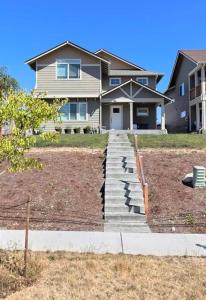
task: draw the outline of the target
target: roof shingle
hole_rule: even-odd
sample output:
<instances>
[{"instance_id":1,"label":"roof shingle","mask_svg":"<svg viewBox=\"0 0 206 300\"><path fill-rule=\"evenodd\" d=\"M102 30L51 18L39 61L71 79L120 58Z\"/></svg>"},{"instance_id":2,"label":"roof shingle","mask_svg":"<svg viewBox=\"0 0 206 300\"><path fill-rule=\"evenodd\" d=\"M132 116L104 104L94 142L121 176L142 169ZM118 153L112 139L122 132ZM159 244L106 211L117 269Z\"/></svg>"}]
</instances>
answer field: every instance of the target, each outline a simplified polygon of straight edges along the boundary
<instances>
[{"instance_id":1,"label":"roof shingle","mask_svg":"<svg viewBox=\"0 0 206 300\"><path fill-rule=\"evenodd\" d=\"M205 61L206 63L206 50L180 50L180 53L182 53L190 58L194 61L198 63L200 62L204 62Z\"/></svg>"}]
</instances>

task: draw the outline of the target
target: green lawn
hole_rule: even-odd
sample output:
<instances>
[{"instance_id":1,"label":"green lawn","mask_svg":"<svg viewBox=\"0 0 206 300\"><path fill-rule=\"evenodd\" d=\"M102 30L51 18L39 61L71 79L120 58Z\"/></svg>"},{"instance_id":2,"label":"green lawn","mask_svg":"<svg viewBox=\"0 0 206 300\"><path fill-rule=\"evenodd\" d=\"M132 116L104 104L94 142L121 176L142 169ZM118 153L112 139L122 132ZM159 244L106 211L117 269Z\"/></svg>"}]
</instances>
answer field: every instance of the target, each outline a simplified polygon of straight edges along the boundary
<instances>
[{"instance_id":1,"label":"green lawn","mask_svg":"<svg viewBox=\"0 0 206 300\"><path fill-rule=\"evenodd\" d=\"M90 149L98 148L103 149L107 146L108 135L106 134L63 134L65 135L61 135L59 140L58 143L54 143L43 141L37 139L36 147L75 147L92 148Z\"/></svg>"},{"instance_id":2,"label":"green lawn","mask_svg":"<svg viewBox=\"0 0 206 300\"><path fill-rule=\"evenodd\" d=\"M141 148L184 148L201 149L205 149L206 147L206 137L205 135L197 134L169 134L167 135L138 135L138 147ZM130 140L133 142L133 135L129 135Z\"/></svg>"}]
</instances>

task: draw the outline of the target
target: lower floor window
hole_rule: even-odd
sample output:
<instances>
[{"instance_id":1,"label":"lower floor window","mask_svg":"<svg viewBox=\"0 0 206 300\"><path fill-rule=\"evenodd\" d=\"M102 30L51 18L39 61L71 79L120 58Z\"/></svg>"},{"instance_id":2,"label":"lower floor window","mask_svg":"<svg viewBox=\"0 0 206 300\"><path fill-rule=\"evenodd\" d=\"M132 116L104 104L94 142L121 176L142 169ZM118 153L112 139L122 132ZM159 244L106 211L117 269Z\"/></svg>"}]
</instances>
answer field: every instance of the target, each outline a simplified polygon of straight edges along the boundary
<instances>
[{"instance_id":1,"label":"lower floor window","mask_svg":"<svg viewBox=\"0 0 206 300\"><path fill-rule=\"evenodd\" d=\"M148 107L140 107L142 108L138 107L137 110L137 116L146 117L150 116L149 115L149 111Z\"/></svg>"},{"instance_id":2,"label":"lower floor window","mask_svg":"<svg viewBox=\"0 0 206 300\"><path fill-rule=\"evenodd\" d=\"M83 121L87 120L87 103L82 102L78 102L76 103L67 103L63 106L61 107L60 112L60 119L63 121L74 121L76 120Z\"/></svg>"}]
</instances>

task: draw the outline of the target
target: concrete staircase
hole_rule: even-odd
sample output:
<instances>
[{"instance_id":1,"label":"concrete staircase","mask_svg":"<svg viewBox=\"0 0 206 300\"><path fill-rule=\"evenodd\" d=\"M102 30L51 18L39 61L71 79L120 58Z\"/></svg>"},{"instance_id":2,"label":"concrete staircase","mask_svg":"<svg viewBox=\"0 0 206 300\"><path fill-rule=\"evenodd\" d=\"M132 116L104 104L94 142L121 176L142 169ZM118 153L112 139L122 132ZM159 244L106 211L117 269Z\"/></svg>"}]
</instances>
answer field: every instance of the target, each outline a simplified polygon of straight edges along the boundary
<instances>
[{"instance_id":1,"label":"concrete staircase","mask_svg":"<svg viewBox=\"0 0 206 300\"><path fill-rule=\"evenodd\" d=\"M109 132L109 140L107 149L106 168L105 193L105 197L104 216L105 218L104 231L136 232L151 232L146 222L144 211L144 202L141 184L137 178L136 171L136 160L133 148L130 143L126 133Z\"/></svg>"}]
</instances>

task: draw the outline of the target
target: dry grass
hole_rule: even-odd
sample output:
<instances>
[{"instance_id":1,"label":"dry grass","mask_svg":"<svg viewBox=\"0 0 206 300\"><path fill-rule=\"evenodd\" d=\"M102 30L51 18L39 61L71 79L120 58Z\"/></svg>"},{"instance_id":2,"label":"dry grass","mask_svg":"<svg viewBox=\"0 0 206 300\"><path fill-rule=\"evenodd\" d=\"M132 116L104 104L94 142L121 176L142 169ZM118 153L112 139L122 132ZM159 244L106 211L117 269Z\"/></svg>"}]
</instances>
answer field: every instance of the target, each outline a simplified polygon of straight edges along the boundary
<instances>
[{"instance_id":1,"label":"dry grass","mask_svg":"<svg viewBox=\"0 0 206 300\"><path fill-rule=\"evenodd\" d=\"M191 299L205 299L206 291L206 281L205 277L206 259L202 258L179 258L175 257L169 258L161 258L137 256L114 255L75 254L62 252L53 254L38 254L45 259L46 266L38 281L32 286L15 293L7 298L11 300L29 300L38 299L45 300L50 299L61 300L65 299L86 300L102 299L101 300L149 299L156 300L165 299L169 300L174 299Z\"/></svg>"},{"instance_id":2,"label":"dry grass","mask_svg":"<svg viewBox=\"0 0 206 300\"><path fill-rule=\"evenodd\" d=\"M40 275L41 272L46 265L44 260L38 255L30 253L28 262L27 273L27 278L23 277L24 271L24 267L23 252L17 251L4 251L0 250L0 299L4 299L6 296L23 288L31 285L35 282Z\"/></svg>"}]
</instances>

